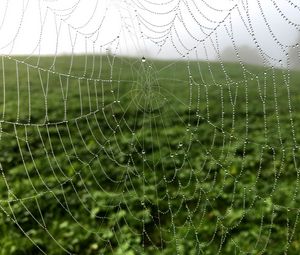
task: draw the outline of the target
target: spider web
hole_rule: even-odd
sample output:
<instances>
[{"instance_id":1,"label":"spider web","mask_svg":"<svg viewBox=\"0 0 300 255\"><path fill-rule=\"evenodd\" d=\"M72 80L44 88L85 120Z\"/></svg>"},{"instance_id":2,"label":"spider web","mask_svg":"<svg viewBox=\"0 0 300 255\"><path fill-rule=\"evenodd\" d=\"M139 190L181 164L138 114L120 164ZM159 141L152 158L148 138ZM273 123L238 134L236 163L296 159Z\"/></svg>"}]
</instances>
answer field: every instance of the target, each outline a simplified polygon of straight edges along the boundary
<instances>
[{"instance_id":1,"label":"spider web","mask_svg":"<svg viewBox=\"0 0 300 255\"><path fill-rule=\"evenodd\" d=\"M1 53L0 142L0 209L1 254L115 254L299 254L299 151L298 140L299 106L298 69L300 56L298 43L281 33L296 34L300 31L298 20L300 5L295 1L288 0L246 1L168 0L160 1L138 0L88 1L6 1L0 4L0 49Z\"/></svg>"}]
</instances>

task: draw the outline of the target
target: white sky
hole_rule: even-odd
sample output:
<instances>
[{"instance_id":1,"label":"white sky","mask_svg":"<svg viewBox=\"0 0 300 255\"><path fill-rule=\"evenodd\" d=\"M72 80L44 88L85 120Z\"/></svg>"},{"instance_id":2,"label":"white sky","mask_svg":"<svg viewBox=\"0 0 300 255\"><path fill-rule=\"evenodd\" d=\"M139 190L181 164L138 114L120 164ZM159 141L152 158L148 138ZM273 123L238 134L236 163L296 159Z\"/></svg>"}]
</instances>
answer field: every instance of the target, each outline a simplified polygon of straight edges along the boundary
<instances>
[{"instance_id":1,"label":"white sky","mask_svg":"<svg viewBox=\"0 0 300 255\"><path fill-rule=\"evenodd\" d=\"M285 47L294 43L299 33L300 10L290 3L297 4L296 0L194 0L43 0L0 0L0 54L43 54L90 53L103 53L107 48L119 54L157 57L164 58L178 58L190 51L190 56L195 56L193 51L188 50L196 48L201 58L215 58L216 54L214 47L222 49L234 45L225 28L232 29L234 42L238 45L246 44L254 47L254 37L264 53L280 60L283 56ZM264 15L261 14L259 2ZM252 28L255 33L250 36ZM274 36L278 39L274 41Z\"/></svg>"}]
</instances>

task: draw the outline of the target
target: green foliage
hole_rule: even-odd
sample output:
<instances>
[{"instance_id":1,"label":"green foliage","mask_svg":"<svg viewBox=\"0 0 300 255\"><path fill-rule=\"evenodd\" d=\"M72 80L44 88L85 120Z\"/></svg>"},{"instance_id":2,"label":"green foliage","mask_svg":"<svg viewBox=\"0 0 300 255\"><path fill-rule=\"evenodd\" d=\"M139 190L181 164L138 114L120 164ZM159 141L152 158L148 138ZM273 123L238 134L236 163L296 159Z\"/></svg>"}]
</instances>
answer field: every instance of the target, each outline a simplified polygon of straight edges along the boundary
<instances>
[{"instance_id":1,"label":"green foliage","mask_svg":"<svg viewBox=\"0 0 300 255\"><path fill-rule=\"evenodd\" d=\"M217 63L187 62L147 61L147 65L135 59L106 56L74 56L72 70L69 70L71 57L63 56L56 59L55 68L51 67L53 62L52 57L34 58L24 58L29 67L19 61L20 100L18 105L16 81L15 60L4 59L5 82L0 78L0 91L6 91L5 105L2 97L0 101L0 108L5 115L0 125L0 162L4 178L0 179L0 255L41 254L57 255L66 253L91 255L106 254L126 255L143 254L284 254L300 254L299 201L299 149L295 144L292 131L300 129L299 72L291 73L289 88L285 82L285 70L265 70L259 67L247 66L245 70L236 64L221 65ZM293 107L293 129L291 125L288 99ZM42 91L48 81L47 101ZM36 68L37 60L40 69Z\"/></svg>"}]
</instances>

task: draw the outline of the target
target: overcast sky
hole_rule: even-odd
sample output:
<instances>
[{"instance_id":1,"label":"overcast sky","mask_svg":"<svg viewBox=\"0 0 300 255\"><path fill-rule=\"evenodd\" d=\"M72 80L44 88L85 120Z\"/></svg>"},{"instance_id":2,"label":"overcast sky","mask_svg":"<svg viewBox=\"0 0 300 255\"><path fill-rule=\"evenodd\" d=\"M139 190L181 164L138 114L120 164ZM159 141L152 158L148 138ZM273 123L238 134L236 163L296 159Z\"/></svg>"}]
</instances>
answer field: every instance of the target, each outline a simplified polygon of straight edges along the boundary
<instances>
[{"instance_id":1,"label":"overcast sky","mask_svg":"<svg viewBox=\"0 0 300 255\"><path fill-rule=\"evenodd\" d=\"M228 47L247 45L258 48L270 61L278 61L284 58L287 47L295 44L300 28L300 10L295 0L164 0L23 0L0 0L0 54L35 54L102 53L108 50L114 53L126 55L147 56L162 58L178 58L184 56L214 59L218 51Z\"/></svg>"}]
</instances>

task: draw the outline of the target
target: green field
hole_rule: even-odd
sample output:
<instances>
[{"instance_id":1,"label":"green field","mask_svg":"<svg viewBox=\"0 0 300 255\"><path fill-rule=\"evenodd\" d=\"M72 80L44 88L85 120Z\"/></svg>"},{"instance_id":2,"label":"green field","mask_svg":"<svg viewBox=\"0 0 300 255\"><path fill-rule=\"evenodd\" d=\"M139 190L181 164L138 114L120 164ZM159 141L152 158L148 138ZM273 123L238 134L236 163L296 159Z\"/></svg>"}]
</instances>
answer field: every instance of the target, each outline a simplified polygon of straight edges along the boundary
<instances>
[{"instance_id":1,"label":"green field","mask_svg":"<svg viewBox=\"0 0 300 255\"><path fill-rule=\"evenodd\" d=\"M300 133L300 73L266 67L244 66L228 63L146 60L105 56L2 57L0 64L0 207L0 255L47 254L53 255L66 254L113 254L122 255L145 254L300 254L300 227L299 223L300 203L300 157L298 144Z\"/></svg>"}]
</instances>

